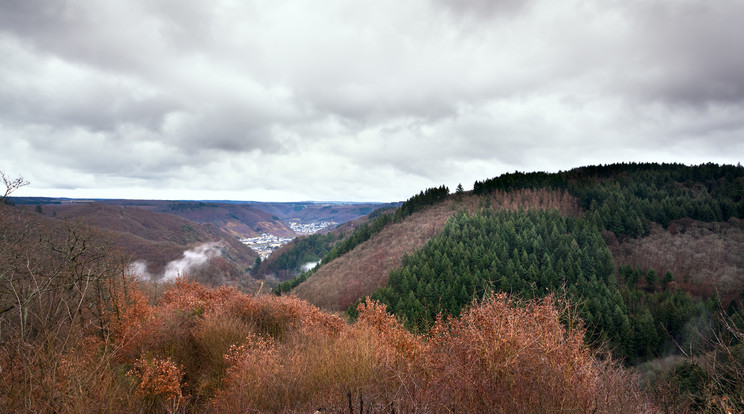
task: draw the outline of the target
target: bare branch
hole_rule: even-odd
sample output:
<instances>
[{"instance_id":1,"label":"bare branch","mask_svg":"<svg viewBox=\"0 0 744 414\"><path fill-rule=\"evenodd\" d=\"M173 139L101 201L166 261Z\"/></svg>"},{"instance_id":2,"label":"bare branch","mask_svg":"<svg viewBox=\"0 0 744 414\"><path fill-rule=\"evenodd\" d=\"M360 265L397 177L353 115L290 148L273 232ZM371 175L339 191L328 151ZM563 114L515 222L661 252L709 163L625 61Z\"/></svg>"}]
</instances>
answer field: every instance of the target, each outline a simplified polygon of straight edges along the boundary
<instances>
[{"instance_id":1,"label":"bare branch","mask_svg":"<svg viewBox=\"0 0 744 414\"><path fill-rule=\"evenodd\" d=\"M18 189L22 187L30 184L30 182L22 177L21 175L16 178L12 178L8 176L2 171L0 171L0 179L1 177L4 185L5 185L5 189L4 193L0 199L0 203L4 201L9 195Z\"/></svg>"}]
</instances>

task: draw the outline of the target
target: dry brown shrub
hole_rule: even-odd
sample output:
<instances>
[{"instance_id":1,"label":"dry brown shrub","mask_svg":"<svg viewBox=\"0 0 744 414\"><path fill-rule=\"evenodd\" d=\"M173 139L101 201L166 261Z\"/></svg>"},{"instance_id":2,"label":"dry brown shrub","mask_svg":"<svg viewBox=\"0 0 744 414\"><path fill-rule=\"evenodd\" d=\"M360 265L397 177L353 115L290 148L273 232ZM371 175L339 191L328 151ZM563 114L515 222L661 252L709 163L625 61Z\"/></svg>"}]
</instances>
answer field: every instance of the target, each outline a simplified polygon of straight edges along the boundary
<instances>
[{"instance_id":1,"label":"dry brown shrub","mask_svg":"<svg viewBox=\"0 0 744 414\"><path fill-rule=\"evenodd\" d=\"M186 403L187 397L183 395L181 388L181 380L183 376L183 367L179 366L168 358L167 359L149 358L141 357L135 361L132 369L126 375L135 378L137 382L136 392L138 396L148 402L148 409L158 408L165 412L172 413L178 412Z\"/></svg>"},{"instance_id":2,"label":"dry brown shrub","mask_svg":"<svg viewBox=\"0 0 744 414\"><path fill-rule=\"evenodd\" d=\"M245 343L239 346L233 345L224 357L228 366L224 389L218 392L212 404L213 409L219 412L247 412L264 410L272 408L272 403L275 399L274 388L278 382L279 364L277 352L272 341L252 335L247 337Z\"/></svg>"},{"instance_id":3,"label":"dry brown shrub","mask_svg":"<svg viewBox=\"0 0 744 414\"><path fill-rule=\"evenodd\" d=\"M359 306L359 320L351 325L295 297L251 296L229 288L206 288L198 284L180 281L172 285L158 304L149 306L134 286L116 318L112 317L107 338L83 335L62 352L53 342L15 354L10 352L24 347L3 347L0 360L3 389L0 395L0 407L4 412L35 411L93 412L107 409L119 412L235 412L306 413L322 407L325 412L381 413L502 412L555 412L559 411L634 412L651 411L623 369L595 357L583 342L580 328L566 330L560 322L562 311L549 299L519 307L503 295L467 309L459 320L439 321L426 337L409 333L381 304L367 301Z\"/></svg>"},{"instance_id":4,"label":"dry brown shrub","mask_svg":"<svg viewBox=\"0 0 744 414\"><path fill-rule=\"evenodd\" d=\"M125 382L121 382L112 359L125 342L119 335L128 324L128 316L137 290L124 272L116 252L108 250L105 235L85 224L52 220L39 215L29 215L20 210L0 205L0 377L0 412L91 412L100 407L109 407L113 410L124 411L137 406Z\"/></svg>"},{"instance_id":5,"label":"dry brown shrub","mask_svg":"<svg viewBox=\"0 0 744 414\"><path fill-rule=\"evenodd\" d=\"M439 321L432 330L431 335L433 369L436 373L434 384L429 390L429 398L437 403L437 412L645 412L650 410L627 375L618 367L609 362L598 360L584 343L582 329L566 329L560 320L561 314L550 296L538 302L529 302L524 306L517 306L503 293L471 307L460 318L446 322Z\"/></svg>"},{"instance_id":6,"label":"dry brown shrub","mask_svg":"<svg viewBox=\"0 0 744 414\"><path fill-rule=\"evenodd\" d=\"M427 337L416 336L406 330L382 305L368 300L359 306L360 316L356 324L329 331L310 329L293 330L283 342L260 336L249 336L244 345L232 347L225 357L228 365L223 388L218 391L210 407L214 412L311 412L321 406L325 412L414 412L429 413L454 412L653 412L632 379L622 368L605 359L599 359L584 345L582 328L567 329L560 323L561 313L550 298L518 307L503 294L471 308L459 319L439 322Z\"/></svg>"},{"instance_id":7,"label":"dry brown shrub","mask_svg":"<svg viewBox=\"0 0 744 414\"><path fill-rule=\"evenodd\" d=\"M129 326L119 337L136 339L127 342L130 346L124 347L117 354L119 362L134 361L139 355L146 354L159 358L169 358L183 367L183 392L191 396L190 404L197 406L205 404L223 384L229 364L224 358L232 346L239 346L245 342L247 337L258 336L284 342L289 341L289 336L310 333L320 337L338 334L346 325L340 318L327 314L295 297L257 296L243 294L236 289L227 287L209 288L197 283L178 280L163 294L158 304L149 308L137 322Z\"/></svg>"},{"instance_id":8,"label":"dry brown shrub","mask_svg":"<svg viewBox=\"0 0 744 414\"><path fill-rule=\"evenodd\" d=\"M425 354L419 350L425 343L402 328L391 315L385 313L384 306L370 304L368 308L361 309L361 321L352 326L342 325L329 329L327 325L303 321L302 327L286 337L285 343L253 336L242 346L232 348L225 358L229 364L224 388L218 393L211 407L215 412L312 412L319 406L328 412L348 412L350 404L354 410L369 412L390 412L391 408L403 412L417 405L412 402L418 377L412 375L414 368L423 366L414 359ZM305 314L304 319L315 319L317 308L307 308L316 310Z\"/></svg>"}]
</instances>

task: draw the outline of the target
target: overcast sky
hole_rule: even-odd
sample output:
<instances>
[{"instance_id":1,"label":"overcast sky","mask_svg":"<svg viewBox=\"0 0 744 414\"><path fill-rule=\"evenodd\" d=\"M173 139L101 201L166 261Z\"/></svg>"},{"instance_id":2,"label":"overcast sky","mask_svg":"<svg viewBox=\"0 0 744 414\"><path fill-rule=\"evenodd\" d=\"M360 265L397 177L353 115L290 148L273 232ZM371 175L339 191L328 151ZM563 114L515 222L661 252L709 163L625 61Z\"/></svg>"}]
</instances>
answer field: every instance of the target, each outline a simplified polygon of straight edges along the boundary
<instances>
[{"instance_id":1,"label":"overcast sky","mask_svg":"<svg viewBox=\"0 0 744 414\"><path fill-rule=\"evenodd\" d=\"M452 189L460 182L469 190L473 182L512 171L559 171L583 165L627 161L737 164L744 158L744 0L295 0L0 0L0 170L11 176L22 175L32 183L14 195L31 196L292 201L303 200L391 201L404 199L424 188L446 184Z\"/></svg>"}]
</instances>

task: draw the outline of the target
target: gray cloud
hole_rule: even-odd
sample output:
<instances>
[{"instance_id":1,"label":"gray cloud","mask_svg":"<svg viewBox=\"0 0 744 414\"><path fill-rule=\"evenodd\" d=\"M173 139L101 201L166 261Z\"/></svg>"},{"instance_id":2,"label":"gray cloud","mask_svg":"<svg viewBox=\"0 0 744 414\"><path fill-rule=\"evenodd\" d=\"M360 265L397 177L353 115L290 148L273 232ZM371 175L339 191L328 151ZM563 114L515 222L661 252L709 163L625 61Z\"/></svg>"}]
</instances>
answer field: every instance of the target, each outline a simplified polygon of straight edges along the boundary
<instances>
[{"instance_id":1,"label":"gray cloud","mask_svg":"<svg viewBox=\"0 0 744 414\"><path fill-rule=\"evenodd\" d=\"M470 19L479 19L486 20L495 18L512 17L517 13L523 11L530 6L533 1L529 0L433 0L433 3L444 8L459 18L466 17Z\"/></svg>"},{"instance_id":2,"label":"gray cloud","mask_svg":"<svg viewBox=\"0 0 744 414\"><path fill-rule=\"evenodd\" d=\"M669 2L660 0L592 2L445 0L355 2L294 0L278 3L181 0L118 0L110 1L4 0L0 4L0 162L0 169L20 172L34 183L22 191L44 195L190 198L399 200L431 185L464 183L515 170L559 170L587 164L620 161L738 162L737 155L744 153L744 51L738 43L744 35L740 22L744 6L739 0Z\"/></svg>"},{"instance_id":3,"label":"gray cloud","mask_svg":"<svg viewBox=\"0 0 744 414\"><path fill-rule=\"evenodd\" d=\"M744 51L739 40L744 32L741 21L744 11L744 3L734 0L725 0L718 2L664 2L630 3L633 7L626 5L624 12L633 33L628 62L630 69L624 85L637 88L641 98L661 100L673 104L703 105L714 102L740 103L744 98Z\"/></svg>"}]
</instances>

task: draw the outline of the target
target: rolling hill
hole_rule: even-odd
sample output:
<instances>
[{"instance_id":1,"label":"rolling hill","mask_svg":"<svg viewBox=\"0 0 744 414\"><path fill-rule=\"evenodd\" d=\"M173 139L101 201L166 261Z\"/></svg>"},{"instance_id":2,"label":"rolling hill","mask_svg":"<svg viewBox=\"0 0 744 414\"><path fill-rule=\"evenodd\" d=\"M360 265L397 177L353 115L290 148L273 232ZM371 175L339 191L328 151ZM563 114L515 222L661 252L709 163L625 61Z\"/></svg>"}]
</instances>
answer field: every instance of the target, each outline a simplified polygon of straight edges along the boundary
<instances>
[{"instance_id":1,"label":"rolling hill","mask_svg":"<svg viewBox=\"0 0 744 414\"><path fill-rule=\"evenodd\" d=\"M50 214L56 209L72 204L86 204L91 203L141 209L178 216L195 222L214 225L238 238L254 237L263 233L268 233L283 237L290 237L295 235L294 231L287 226L289 222L309 223L324 221L330 221L341 224L362 217L379 208L397 206L397 203L388 203L300 202L275 202L192 201L142 200L112 199L69 199L34 197L16 197L12 199L16 204L32 206L39 205Z\"/></svg>"},{"instance_id":2,"label":"rolling hill","mask_svg":"<svg viewBox=\"0 0 744 414\"><path fill-rule=\"evenodd\" d=\"M111 244L124 253L132 262L139 261L146 263L150 273L157 275L162 274L168 263L181 259L186 251L205 244L213 244L219 251L219 256L212 259L206 268L190 270L196 279L216 284L239 281L246 278L246 269L253 265L258 255L231 235L211 224L202 224L169 214L160 213L139 208L97 203L70 203L48 206L43 212L47 220L60 222L71 221L85 223L105 231Z\"/></svg>"}]
</instances>

